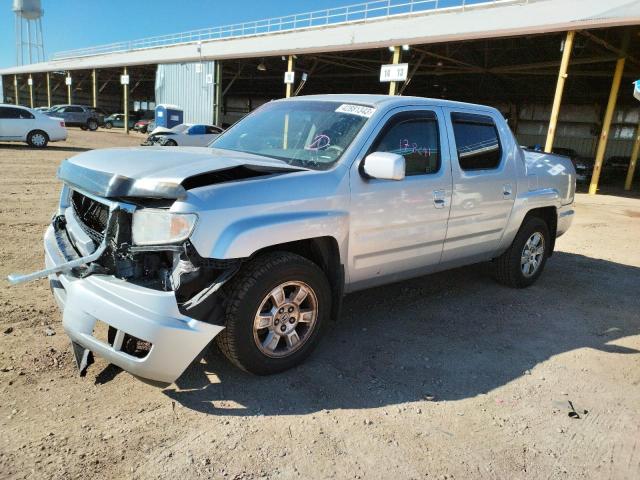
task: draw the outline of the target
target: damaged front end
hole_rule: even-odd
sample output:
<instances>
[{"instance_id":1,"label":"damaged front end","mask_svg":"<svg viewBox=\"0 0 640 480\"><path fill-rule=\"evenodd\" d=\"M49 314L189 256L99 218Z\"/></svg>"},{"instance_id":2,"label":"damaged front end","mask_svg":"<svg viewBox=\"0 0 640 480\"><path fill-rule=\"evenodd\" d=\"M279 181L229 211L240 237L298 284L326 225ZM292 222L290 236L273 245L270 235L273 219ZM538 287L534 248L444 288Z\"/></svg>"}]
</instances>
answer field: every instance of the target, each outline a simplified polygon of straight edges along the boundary
<instances>
[{"instance_id":1,"label":"damaged front end","mask_svg":"<svg viewBox=\"0 0 640 480\"><path fill-rule=\"evenodd\" d=\"M141 219L150 212L167 216L174 199L126 198L118 200L106 199L65 183L61 196L60 206L45 235L46 269L27 275L10 275L9 282L18 283L48 276L55 296L63 311L63 325L73 344L78 365L82 371L89 365L92 352L140 377L164 383L172 383L223 328L223 317L218 290L240 267L241 260L216 260L201 257L186 237L172 243L134 242L136 227L140 238L149 233L149 227ZM100 333L106 325L106 335Z\"/></svg>"}]
</instances>

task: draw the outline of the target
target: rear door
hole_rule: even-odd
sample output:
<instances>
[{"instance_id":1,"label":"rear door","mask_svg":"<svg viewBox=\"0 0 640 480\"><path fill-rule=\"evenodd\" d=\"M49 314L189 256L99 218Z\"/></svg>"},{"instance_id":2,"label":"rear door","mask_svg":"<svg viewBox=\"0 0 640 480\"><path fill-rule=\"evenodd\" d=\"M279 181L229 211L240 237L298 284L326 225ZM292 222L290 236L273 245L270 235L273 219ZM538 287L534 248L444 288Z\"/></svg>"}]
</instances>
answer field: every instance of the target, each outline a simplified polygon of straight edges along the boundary
<instances>
[{"instance_id":1,"label":"rear door","mask_svg":"<svg viewBox=\"0 0 640 480\"><path fill-rule=\"evenodd\" d=\"M439 264L445 237L451 196L451 174L449 158L449 147L442 121L443 111L439 108L416 107L391 110L381 123L381 128L353 166L350 173L351 193L351 215L349 249L349 283L357 288L408 278L428 271ZM375 151L391 152L404 155L406 163L406 177L400 181L365 178L361 172L361 164L366 155Z\"/></svg>"},{"instance_id":2,"label":"rear door","mask_svg":"<svg viewBox=\"0 0 640 480\"><path fill-rule=\"evenodd\" d=\"M490 112L445 108L452 154L453 191L450 217L442 258L443 263L468 263L490 259L497 249L512 209L516 192L516 177L515 160L510 145L504 145L497 126L505 123L498 113Z\"/></svg>"}]
</instances>

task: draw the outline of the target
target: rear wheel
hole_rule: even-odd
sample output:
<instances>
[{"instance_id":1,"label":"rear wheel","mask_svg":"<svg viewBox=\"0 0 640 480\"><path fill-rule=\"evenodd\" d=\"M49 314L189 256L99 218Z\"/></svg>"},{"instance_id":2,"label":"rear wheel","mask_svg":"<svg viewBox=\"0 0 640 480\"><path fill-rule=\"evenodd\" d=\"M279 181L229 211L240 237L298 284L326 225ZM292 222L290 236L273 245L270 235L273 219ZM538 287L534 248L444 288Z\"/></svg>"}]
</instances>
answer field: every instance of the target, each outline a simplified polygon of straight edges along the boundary
<instances>
[{"instance_id":1,"label":"rear wheel","mask_svg":"<svg viewBox=\"0 0 640 480\"><path fill-rule=\"evenodd\" d=\"M549 230L545 221L537 217L529 217L524 221L513 242L508 250L495 260L496 266L496 276L498 281L505 285L517 288L522 288L532 285L542 273L549 253L551 244Z\"/></svg>"},{"instance_id":2,"label":"rear wheel","mask_svg":"<svg viewBox=\"0 0 640 480\"><path fill-rule=\"evenodd\" d=\"M105 122L104 128L105 127L107 129L111 129L113 126L112 122Z\"/></svg>"},{"instance_id":3,"label":"rear wheel","mask_svg":"<svg viewBox=\"0 0 640 480\"><path fill-rule=\"evenodd\" d=\"M177 146L177 142L175 140L169 139L164 142L164 146Z\"/></svg>"},{"instance_id":4,"label":"rear wheel","mask_svg":"<svg viewBox=\"0 0 640 480\"><path fill-rule=\"evenodd\" d=\"M326 277L319 267L305 258L288 252L271 252L249 262L224 289L227 296L226 313L226 328L216 339L220 348L232 363L244 370L259 375L266 375L280 372L298 365L309 355L317 344L328 321L331 304L330 288Z\"/></svg>"},{"instance_id":5,"label":"rear wheel","mask_svg":"<svg viewBox=\"0 0 640 480\"><path fill-rule=\"evenodd\" d=\"M98 128L98 121L95 119L92 118L88 120L87 123L86 127L91 131L96 131Z\"/></svg>"},{"instance_id":6,"label":"rear wheel","mask_svg":"<svg viewBox=\"0 0 640 480\"><path fill-rule=\"evenodd\" d=\"M46 147L49 141L48 135L44 132L40 130L35 130L30 132L27 137L27 141L28 145L34 148L42 148Z\"/></svg>"}]
</instances>

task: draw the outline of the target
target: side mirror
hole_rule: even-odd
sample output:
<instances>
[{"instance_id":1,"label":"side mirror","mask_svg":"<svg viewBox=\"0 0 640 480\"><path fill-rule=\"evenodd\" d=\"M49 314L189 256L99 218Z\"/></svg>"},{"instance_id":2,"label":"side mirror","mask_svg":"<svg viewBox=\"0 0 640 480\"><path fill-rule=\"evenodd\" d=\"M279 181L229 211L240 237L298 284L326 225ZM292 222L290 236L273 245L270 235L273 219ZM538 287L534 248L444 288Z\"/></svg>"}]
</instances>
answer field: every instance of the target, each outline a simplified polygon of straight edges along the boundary
<instances>
[{"instance_id":1,"label":"side mirror","mask_svg":"<svg viewBox=\"0 0 640 480\"><path fill-rule=\"evenodd\" d=\"M363 168L365 174L370 177L378 179L389 180L403 180L405 177L405 160L403 156L388 152L374 152L365 157Z\"/></svg>"}]
</instances>

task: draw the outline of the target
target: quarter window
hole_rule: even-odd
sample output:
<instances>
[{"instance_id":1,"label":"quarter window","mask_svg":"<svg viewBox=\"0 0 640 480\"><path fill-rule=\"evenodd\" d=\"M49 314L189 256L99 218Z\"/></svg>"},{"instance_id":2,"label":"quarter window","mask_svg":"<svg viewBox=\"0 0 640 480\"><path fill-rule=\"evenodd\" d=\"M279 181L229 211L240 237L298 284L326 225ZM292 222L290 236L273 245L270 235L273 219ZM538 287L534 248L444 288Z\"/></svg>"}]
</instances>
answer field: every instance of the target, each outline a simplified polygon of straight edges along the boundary
<instances>
[{"instance_id":1,"label":"quarter window","mask_svg":"<svg viewBox=\"0 0 640 480\"><path fill-rule=\"evenodd\" d=\"M437 173L440 168L440 158L439 137L437 119L434 112L428 111L413 111L400 113L392 117L374 143L370 151L388 152L402 155L405 159L407 176Z\"/></svg>"},{"instance_id":2,"label":"quarter window","mask_svg":"<svg viewBox=\"0 0 640 480\"><path fill-rule=\"evenodd\" d=\"M458 160L461 170L481 170L494 169L499 166L502 155L498 132L495 124L491 116L463 113L452 113L451 117L457 149Z\"/></svg>"}]
</instances>

